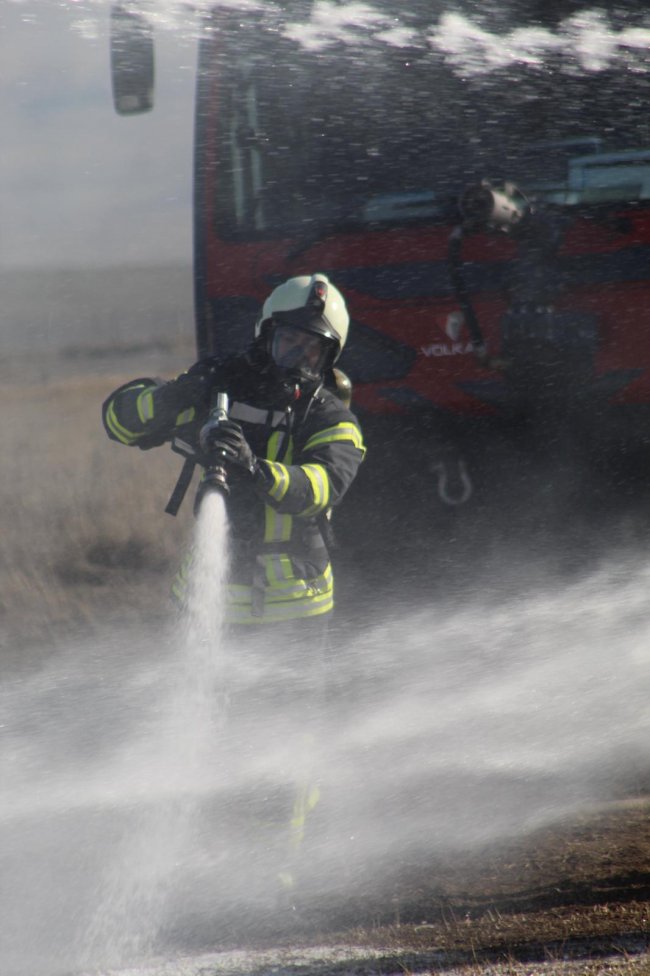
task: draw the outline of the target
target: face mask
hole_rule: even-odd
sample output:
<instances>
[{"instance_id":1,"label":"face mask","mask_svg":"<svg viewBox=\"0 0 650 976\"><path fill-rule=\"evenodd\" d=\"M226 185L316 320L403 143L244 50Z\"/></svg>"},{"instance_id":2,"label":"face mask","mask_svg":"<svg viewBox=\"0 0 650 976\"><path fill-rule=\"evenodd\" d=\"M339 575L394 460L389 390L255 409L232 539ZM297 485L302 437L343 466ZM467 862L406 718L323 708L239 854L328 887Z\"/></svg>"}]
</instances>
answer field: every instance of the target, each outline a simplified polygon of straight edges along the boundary
<instances>
[{"instance_id":1,"label":"face mask","mask_svg":"<svg viewBox=\"0 0 650 976\"><path fill-rule=\"evenodd\" d=\"M289 371L303 372L307 375L314 376L319 375L323 368L329 343L325 337L317 335L291 325L277 324L274 329L271 341L271 357L276 366Z\"/></svg>"}]
</instances>

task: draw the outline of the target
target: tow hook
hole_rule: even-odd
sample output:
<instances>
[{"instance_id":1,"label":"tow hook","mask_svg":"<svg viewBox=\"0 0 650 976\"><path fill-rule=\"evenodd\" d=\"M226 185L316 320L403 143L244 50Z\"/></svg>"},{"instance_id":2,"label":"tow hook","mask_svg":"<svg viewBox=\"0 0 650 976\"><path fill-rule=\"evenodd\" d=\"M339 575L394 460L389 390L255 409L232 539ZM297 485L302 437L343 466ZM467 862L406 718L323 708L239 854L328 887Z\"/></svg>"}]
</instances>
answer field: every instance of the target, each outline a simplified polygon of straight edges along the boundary
<instances>
[{"instance_id":1,"label":"tow hook","mask_svg":"<svg viewBox=\"0 0 650 976\"><path fill-rule=\"evenodd\" d=\"M457 506L467 503L473 492L473 485L465 462L462 458L452 462L446 461L431 462L428 469L437 476L437 488L439 497L444 504L451 506Z\"/></svg>"}]
</instances>

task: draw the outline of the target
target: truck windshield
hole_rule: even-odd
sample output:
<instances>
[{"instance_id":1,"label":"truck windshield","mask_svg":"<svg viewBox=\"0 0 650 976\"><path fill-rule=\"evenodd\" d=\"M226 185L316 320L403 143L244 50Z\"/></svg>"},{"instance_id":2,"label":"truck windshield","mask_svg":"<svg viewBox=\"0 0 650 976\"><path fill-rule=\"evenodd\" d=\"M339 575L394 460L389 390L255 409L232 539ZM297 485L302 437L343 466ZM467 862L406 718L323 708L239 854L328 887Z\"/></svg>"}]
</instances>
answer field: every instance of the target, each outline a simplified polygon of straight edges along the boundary
<instances>
[{"instance_id":1,"label":"truck windshield","mask_svg":"<svg viewBox=\"0 0 650 976\"><path fill-rule=\"evenodd\" d=\"M567 206L588 199L636 199L650 194L648 154L635 155L629 180L623 172L624 160L613 166L577 167L574 161L620 151L638 153L650 144L650 133L643 106L646 76L613 69L596 73L578 72L550 80L547 72L517 66L471 78L451 69L439 52L428 46L400 47L369 36L362 45L341 42L322 51L310 50L281 31L244 42L237 32L216 31L207 42L202 61L216 74L214 102L201 110L216 113L211 158L214 162L215 231L223 238L302 237L348 227L455 219L456 199L466 184L485 178L494 182L516 180L525 192Z\"/></svg>"}]
</instances>

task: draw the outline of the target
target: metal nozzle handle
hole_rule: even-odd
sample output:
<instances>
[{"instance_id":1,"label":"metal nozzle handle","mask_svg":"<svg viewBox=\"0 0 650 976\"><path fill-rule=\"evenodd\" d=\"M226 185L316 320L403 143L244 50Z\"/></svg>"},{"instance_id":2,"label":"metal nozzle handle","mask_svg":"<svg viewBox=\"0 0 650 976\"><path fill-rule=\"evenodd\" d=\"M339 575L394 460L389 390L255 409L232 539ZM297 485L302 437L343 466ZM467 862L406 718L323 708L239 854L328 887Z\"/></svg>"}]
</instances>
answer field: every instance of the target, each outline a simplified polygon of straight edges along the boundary
<instances>
[{"instance_id":1,"label":"metal nozzle handle","mask_svg":"<svg viewBox=\"0 0 650 976\"><path fill-rule=\"evenodd\" d=\"M215 405L211 411L210 416L216 420L223 420L227 419L229 406L228 395L224 392L219 392L216 397L216 401Z\"/></svg>"}]
</instances>

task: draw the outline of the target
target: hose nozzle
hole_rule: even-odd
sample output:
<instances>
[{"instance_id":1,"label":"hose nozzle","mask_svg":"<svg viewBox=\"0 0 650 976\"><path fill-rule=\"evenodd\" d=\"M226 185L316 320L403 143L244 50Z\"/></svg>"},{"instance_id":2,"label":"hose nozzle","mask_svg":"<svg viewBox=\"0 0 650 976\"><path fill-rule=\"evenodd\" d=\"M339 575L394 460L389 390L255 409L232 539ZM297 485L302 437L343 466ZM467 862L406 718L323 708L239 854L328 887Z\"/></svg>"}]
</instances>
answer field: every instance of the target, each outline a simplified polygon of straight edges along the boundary
<instances>
[{"instance_id":1,"label":"hose nozzle","mask_svg":"<svg viewBox=\"0 0 650 976\"><path fill-rule=\"evenodd\" d=\"M223 463L223 453L213 448L220 423L228 418L228 397L226 393L217 393L215 405L210 412L208 419L201 429L199 435L199 443L204 459L204 475L199 485L195 501L194 510L196 515L203 498L208 491L216 490L225 495L229 495L229 489L226 469Z\"/></svg>"},{"instance_id":2,"label":"hose nozzle","mask_svg":"<svg viewBox=\"0 0 650 976\"><path fill-rule=\"evenodd\" d=\"M220 423L228 418L228 396L224 393L217 393L215 405L211 410L207 420L201 429L199 435L199 442L202 451L208 458L213 451L212 445Z\"/></svg>"}]
</instances>

